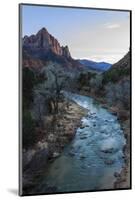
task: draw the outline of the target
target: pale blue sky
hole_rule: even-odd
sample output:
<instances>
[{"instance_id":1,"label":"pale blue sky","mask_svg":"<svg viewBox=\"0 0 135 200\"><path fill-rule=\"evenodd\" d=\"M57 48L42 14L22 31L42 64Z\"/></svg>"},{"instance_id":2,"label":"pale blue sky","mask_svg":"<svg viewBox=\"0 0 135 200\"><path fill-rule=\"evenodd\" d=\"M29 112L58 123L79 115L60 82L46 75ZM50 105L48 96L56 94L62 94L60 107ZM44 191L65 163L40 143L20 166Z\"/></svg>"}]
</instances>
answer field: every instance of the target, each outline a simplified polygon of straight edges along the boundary
<instances>
[{"instance_id":1,"label":"pale blue sky","mask_svg":"<svg viewBox=\"0 0 135 200\"><path fill-rule=\"evenodd\" d=\"M112 63L118 60L127 52L129 48L130 30L129 26L130 22L129 12L116 11L112 11L85 9L66 8L50 7L24 5L22 5L22 28L23 36L26 35L36 34L41 27L46 27L49 33L53 35L56 39L57 38L61 45L68 45L71 53L72 57L77 58L85 58L92 59L98 61L104 60Z\"/></svg>"}]
</instances>

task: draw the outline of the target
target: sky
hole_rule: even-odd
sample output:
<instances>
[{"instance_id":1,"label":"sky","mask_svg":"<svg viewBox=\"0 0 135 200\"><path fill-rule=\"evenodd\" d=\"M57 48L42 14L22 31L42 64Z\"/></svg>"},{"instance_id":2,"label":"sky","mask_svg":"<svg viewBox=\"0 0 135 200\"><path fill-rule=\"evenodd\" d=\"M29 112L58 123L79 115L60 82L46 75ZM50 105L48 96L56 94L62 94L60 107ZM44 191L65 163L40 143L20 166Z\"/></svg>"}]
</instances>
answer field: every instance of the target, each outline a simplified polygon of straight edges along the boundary
<instances>
[{"instance_id":1,"label":"sky","mask_svg":"<svg viewBox=\"0 0 135 200\"><path fill-rule=\"evenodd\" d=\"M130 44L130 15L128 11L114 11L106 10L86 9L64 8L40 6L22 5L22 34L30 36L32 34L36 34L44 26L52 36L53 35L59 42L63 46L68 45L71 54L73 58L82 59L86 59L93 60L98 62L103 61L111 63L115 63L120 59L128 52Z\"/></svg>"}]
</instances>

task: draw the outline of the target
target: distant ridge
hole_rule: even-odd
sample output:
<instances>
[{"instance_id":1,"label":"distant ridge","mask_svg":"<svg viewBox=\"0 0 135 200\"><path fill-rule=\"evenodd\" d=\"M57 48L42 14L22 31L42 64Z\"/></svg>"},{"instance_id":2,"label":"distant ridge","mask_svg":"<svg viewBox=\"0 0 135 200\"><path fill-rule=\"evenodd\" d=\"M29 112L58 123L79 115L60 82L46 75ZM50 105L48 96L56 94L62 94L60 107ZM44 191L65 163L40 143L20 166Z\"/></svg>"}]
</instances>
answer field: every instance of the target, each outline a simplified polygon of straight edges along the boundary
<instances>
[{"instance_id":1,"label":"distant ridge","mask_svg":"<svg viewBox=\"0 0 135 200\"><path fill-rule=\"evenodd\" d=\"M83 65L85 66L83 67L86 67L88 69L95 70L103 72L109 70L111 68L112 64L105 62L97 62L85 59L79 59L81 60L77 60Z\"/></svg>"}]
</instances>

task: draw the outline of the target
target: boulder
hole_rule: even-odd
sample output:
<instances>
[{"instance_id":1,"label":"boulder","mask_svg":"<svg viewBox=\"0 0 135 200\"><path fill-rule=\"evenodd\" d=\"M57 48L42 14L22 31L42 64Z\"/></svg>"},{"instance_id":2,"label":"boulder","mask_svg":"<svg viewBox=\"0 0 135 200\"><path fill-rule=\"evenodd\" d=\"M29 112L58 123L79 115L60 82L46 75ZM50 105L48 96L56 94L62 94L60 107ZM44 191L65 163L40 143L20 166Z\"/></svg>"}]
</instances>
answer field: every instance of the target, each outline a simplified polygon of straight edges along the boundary
<instances>
[{"instance_id":1,"label":"boulder","mask_svg":"<svg viewBox=\"0 0 135 200\"><path fill-rule=\"evenodd\" d=\"M85 127L85 125L81 125L80 128L80 129L84 129Z\"/></svg>"},{"instance_id":2,"label":"boulder","mask_svg":"<svg viewBox=\"0 0 135 200\"><path fill-rule=\"evenodd\" d=\"M45 141L41 142L40 140L37 144L37 148L42 149L48 149L48 143Z\"/></svg>"},{"instance_id":3,"label":"boulder","mask_svg":"<svg viewBox=\"0 0 135 200\"><path fill-rule=\"evenodd\" d=\"M55 158L59 157L60 155L60 153L56 152L54 152L52 157Z\"/></svg>"},{"instance_id":4,"label":"boulder","mask_svg":"<svg viewBox=\"0 0 135 200\"><path fill-rule=\"evenodd\" d=\"M85 159L87 157L82 154L80 154L80 159Z\"/></svg>"},{"instance_id":5,"label":"boulder","mask_svg":"<svg viewBox=\"0 0 135 200\"><path fill-rule=\"evenodd\" d=\"M49 134L48 137L48 141L51 142L56 142L56 136L53 134Z\"/></svg>"},{"instance_id":6,"label":"boulder","mask_svg":"<svg viewBox=\"0 0 135 200\"><path fill-rule=\"evenodd\" d=\"M108 165L110 165L114 164L114 160L108 160L110 159L104 161L104 163Z\"/></svg>"},{"instance_id":7,"label":"boulder","mask_svg":"<svg viewBox=\"0 0 135 200\"><path fill-rule=\"evenodd\" d=\"M89 127L89 125L84 126L87 127Z\"/></svg>"},{"instance_id":8,"label":"boulder","mask_svg":"<svg viewBox=\"0 0 135 200\"><path fill-rule=\"evenodd\" d=\"M84 124L80 126L80 129L82 129L90 126L88 124Z\"/></svg>"},{"instance_id":9,"label":"boulder","mask_svg":"<svg viewBox=\"0 0 135 200\"><path fill-rule=\"evenodd\" d=\"M33 173L35 171L36 172L46 165L48 157L48 153L47 149L40 149L42 150L38 150L34 155L30 163L29 164L29 168L28 166L29 172L29 173Z\"/></svg>"},{"instance_id":10,"label":"boulder","mask_svg":"<svg viewBox=\"0 0 135 200\"><path fill-rule=\"evenodd\" d=\"M24 170L26 166L27 167L28 163L29 164L33 157L36 152L34 149L30 149L30 150L25 151L27 150L23 150L23 168Z\"/></svg>"},{"instance_id":11,"label":"boulder","mask_svg":"<svg viewBox=\"0 0 135 200\"><path fill-rule=\"evenodd\" d=\"M113 153L114 149L112 148L108 149L102 149L101 151L104 153Z\"/></svg>"},{"instance_id":12,"label":"boulder","mask_svg":"<svg viewBox=\"0 0 135 200\"><path fill-rule=\"evenodd\" d=\"M114 175L116 177L120 177L120 174L117 172L115 172Z\"/></svg>"},{"instance_id":13,"label":"boulder","mask_svg":"<svg viewBox=\"0 0 135 200\"><path fill-rule=\"evenodd\" d=\"M82 140L88 138L85 136L81 136L80 139Z\"/></svg>"}]
</instances>

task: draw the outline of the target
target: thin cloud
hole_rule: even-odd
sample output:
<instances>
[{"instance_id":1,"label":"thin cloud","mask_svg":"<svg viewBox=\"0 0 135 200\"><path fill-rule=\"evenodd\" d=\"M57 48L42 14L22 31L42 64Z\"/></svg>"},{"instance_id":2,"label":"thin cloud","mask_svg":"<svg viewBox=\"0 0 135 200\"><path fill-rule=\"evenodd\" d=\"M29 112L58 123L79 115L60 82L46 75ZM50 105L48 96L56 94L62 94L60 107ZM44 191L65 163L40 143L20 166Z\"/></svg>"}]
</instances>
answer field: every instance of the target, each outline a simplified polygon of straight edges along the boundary
<instances>
[{"instance_id":1,"label":"thin cloud","mask_svg":"<svg viewBox=\"0 0 135 200\"><path fill-rule=\"evenodd\" d=\"M116 29L120 27L120 24L114 23L116 24L105 24L105 28L110 29Z\"/></svg>"}]
</instances>

